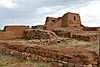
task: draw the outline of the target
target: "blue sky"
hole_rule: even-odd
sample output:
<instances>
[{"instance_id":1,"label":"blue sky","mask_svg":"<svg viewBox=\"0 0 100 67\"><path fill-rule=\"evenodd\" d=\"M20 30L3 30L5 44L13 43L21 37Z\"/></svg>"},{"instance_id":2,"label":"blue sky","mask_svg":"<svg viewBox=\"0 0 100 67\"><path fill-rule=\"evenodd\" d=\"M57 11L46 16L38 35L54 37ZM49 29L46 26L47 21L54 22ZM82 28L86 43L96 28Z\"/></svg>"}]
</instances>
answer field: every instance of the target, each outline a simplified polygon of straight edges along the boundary
<instances>
[{"instance_id":1,"label":"blue sky","mask_svg":"<svg viewBox=\"0 0 100 67\"><path fill-rule=\"evenodd\" d=\"M37 25L41 25L42 23L42 26L45 22L46 17L49 16L53 17L57 17L61 16L66 13L69 12L79 13L81 17L82 23L83 25L87 26L91 26L95 27L98 26L100 27L100 0L0 0L0 29L4 29L2 28L6 25L31 25L29 26Z\"/></svg>"}]
</instances>

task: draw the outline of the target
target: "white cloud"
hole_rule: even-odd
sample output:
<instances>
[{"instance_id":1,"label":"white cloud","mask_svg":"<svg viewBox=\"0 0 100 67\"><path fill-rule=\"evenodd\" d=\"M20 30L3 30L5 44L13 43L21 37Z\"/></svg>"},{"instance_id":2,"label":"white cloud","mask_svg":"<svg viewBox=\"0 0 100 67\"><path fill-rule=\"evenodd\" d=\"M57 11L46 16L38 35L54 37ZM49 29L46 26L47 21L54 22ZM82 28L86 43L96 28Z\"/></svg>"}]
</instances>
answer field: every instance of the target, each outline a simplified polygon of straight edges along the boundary
<instances>
[{"instance_id":1,"label":"white cloud","mask_svg":"<svg viewBox=\"0 0 100 67\"><path fill-rule=\"evenodd\" d=\"M100 0L73 0L75 1L67 0L58 0L60 1L56 0L0 0L0 27L6 24L8 25L9 24L19 24L17 25L24 24L31 25L44 24L45 22L46 17L48 16L55 17L59 17L63 15L68 12L80 13L79 14L81 15L82 23L86 26L100 26L100 15L99 17L100 11L99 7L100 5ZM7 8L11 8L11 9L9 9ZM16 8L14 9L12 9L12 8Z\"/></svg>"},{"instance_id":2,"label":"white cloud","mask_svg":"<svg viewBox=\"0 0 100 67\"><path fill-rule=\"evenodd\" d=\"M72 9L71 11L79 13L81 16L82 21L84 25L89 26L100 26L100 14L99 16L100 12L100 8L99 10L100 2L100 1L94 1L90 2L88 5L78 8Z\"/></svg>"},{"instance_id":3,"label":"white cloud","mask_svg":"<svg viewBox=\"0 0 100 67\"><path fill-rule=\"evenodd\" d=\"M7 8L14 8L18 5L12 1L14 0L0 0L0 5Z\"/></svg>"},{"instance_id":4,"label":"white cloud","mask_svg":"<svg viewBox=\"0 0 100 67\"><path fill-rule=\"evenodd\" d=\"M39 8L35 11L38 11L35 13L40 14L51 13L55 13L56 12L60 9L62 9L66 7L64 6L52 6L48 7L43 7Z\"/></svg>"},{"instance_id":5,"label":"white cloud","mask_svg":"<svg viewBox=\"0 0 100 67\"><path fill-rule=\"evenodd\" d=\"M100 15L99 15L100 14L100 9L99 9L100 8L100 1L99 0L92 1L85 5L83 4L83 6L80 7L79 5L82 5L82 4L78 4L78 6L76 5L76 6L74 6L73 5L68 8L68 7L65 7L65 6L61 8L59 8L60 7L56 8L57 6L55 7L53 6L53 8L50 7L45 7L45 9L41 8L43 11L39 13L46 13L46 12L50 12L51 11L52 13L49 13L45 15L45 18L46 16L51 16L51 17L59 17L59 16L62 16L64 13L67 13L67 12L74 12L74 13L79 13L81 17L82 24L86 26L91 26L91 27L99 26L100 27ZM79 7L78 6L79 6ZM54 8L54 9L53 9Z\"/></svg>"}]
</instances>

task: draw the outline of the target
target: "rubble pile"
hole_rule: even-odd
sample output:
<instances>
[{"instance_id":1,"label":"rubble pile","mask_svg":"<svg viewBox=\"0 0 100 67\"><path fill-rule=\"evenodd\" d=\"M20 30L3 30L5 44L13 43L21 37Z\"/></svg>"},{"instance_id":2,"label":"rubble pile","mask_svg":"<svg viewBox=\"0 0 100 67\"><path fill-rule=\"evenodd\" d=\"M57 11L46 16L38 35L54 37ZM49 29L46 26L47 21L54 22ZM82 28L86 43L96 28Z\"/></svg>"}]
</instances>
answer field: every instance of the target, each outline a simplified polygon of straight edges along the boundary
<instances>
[{"instance_id":1,"label":"rubble pile","mask_svg":"<svg viewBox=\"0 0 100 67\"><path fill-rule=\"evenodd\" d=\"M44 45L56 45L57 44L57 40L58 38L56 34L54 32L50 31L42 30L32 29L29 29L25 30L24 34L26 35L24 35L25 39L30 40L34 40L36 41L32 42L33 44Z\"/></svg>"},{"instance_id":2,"label":"rubble pile","mask_svg":"<svg viewBox=\"0 0 100 67\"><path fill-rule=\"evenodd\" d=\"M58 36L54 33L50 31L43 30L31 29L27 29L26 31L25 29L25 33L24 31L26 39L56 39L57 37Z\"/></svg>"}]
</instances>

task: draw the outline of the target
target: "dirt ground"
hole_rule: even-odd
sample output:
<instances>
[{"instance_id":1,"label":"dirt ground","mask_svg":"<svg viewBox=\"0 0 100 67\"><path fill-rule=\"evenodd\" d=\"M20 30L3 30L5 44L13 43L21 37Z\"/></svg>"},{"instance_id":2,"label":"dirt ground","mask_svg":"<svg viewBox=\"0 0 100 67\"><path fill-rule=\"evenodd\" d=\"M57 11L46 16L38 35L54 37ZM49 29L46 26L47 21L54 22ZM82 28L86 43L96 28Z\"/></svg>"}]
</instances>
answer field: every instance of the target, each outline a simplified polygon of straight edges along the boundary
<instances>
[{"instance_id":1,"label":"dirt ground","mask_svg":"<svg viewBox=\"0 0 100 67\"><path fill-rule=\"evenodd\" d=\"M26 60L22 61L21 60L16 58L16 57L10 55L6 55L2 53L0 53L0 67L50 67L52 65L45 63L34 62L28 61L24 61Z\"/></svg>"}]
</instances>

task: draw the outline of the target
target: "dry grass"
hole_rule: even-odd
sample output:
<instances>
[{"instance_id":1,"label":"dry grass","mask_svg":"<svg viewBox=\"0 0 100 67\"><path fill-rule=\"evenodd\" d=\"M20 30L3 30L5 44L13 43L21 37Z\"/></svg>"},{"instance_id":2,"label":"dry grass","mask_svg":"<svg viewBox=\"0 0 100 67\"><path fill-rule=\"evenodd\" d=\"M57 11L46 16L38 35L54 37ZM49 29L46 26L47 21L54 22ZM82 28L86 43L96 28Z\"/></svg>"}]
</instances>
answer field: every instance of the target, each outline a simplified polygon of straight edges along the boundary
<instances>
[{"instance_id":1,"label":"dry grass","mask_svg":"<svg viewBox=\"0 0 100 67\"><path fill-rule=\"evenodd\" d=\"M67 47L65 48L84 48L89 50L96 51L97 54L99 54L99 40L88 42L89 41L84 41L80 40L80 41L75 39L71 39L69 42L63 43L59 43L58 46L63 48Z\"/></svg>"},{"instance_id":2,"label":"dry grass","mask_svg":"<svg viewBox=\"0 0 100 67\"><path fill-rule=\"evenodd\" d=\"M49 64L41 63L37 62L25 61L27 60L21 61L21 60L16 58L16 57L9 55L5 55L4 53L0 53L0 67L51 67L51 65Z\"/></svg>"}]
</instances>

